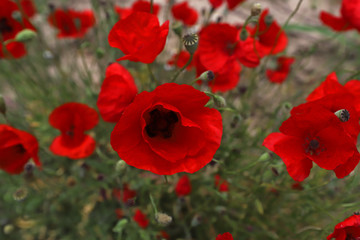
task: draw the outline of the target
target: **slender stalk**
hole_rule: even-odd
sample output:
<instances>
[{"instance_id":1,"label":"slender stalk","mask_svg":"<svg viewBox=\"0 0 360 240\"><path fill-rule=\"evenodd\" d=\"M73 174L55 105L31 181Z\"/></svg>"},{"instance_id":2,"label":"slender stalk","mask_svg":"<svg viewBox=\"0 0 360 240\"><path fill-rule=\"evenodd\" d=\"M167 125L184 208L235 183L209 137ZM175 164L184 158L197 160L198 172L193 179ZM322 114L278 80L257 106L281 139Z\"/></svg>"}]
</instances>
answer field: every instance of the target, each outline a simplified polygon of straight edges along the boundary
<instances>
[{"instance_id":1,"label":"slender stalk","mask_svg":"<svg viewBox=\"0 0 360 240\"><path fill-rule=\"evenodd\" d=\"M152 15L153 11L153 0L150 0L150 12Z\"/></svg>"},{"instance_id":2,"label":"slender stalk","mask_svg":"<svg viewBox=\"0 0 360 240\"><path fill-rule=\"evenodd\" d=\"M171 80L171 82L175 82L178 77L180 74L181 73L185 70L187 66L189 66L193 58L193 54L190 54L190 57L187 63L180 69L175 73Z\"/></svg>"},{"instance_id":3,"label":"slender stalk","mask_svg":"<svg viewBox=\"0 0 360 240\"><path fill-rule=\"evenodd\" d=\"M147 64L147 66L149 73L151 82L154 82L152 83L156 82L156 80L151 68L151 65L149 64Z\"/></svg>"}]
</instances>

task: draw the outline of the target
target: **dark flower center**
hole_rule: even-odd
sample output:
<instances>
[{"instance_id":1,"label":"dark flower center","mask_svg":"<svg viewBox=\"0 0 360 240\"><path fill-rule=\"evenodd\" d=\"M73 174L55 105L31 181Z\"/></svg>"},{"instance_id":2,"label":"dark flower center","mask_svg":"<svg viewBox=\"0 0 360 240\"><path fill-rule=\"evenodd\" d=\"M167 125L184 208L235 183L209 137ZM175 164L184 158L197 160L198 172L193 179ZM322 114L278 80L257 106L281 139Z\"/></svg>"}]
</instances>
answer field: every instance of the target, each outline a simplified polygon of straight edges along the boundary
<instances>
[{"instance_id":1,"label":"dark flower center","mask_svg":"<svg viewBox=\"0 0 360 240\"><path fill-rule=\"evenodd\" d=\"M7 18L0 18L0 32L3 34L8 33L13 31L13 28L9 25L8 20Z\"/></svg>"},{"instance_id":2,"label":"dark flower center","mask_svg":"<svg viewBox=\"0 0 360 240\"><path fill-rule=\"evenodd\" d=\"M152 137L160 136L163 138L170 138L172 135L175 125L178 121L179 120L177 115L175 112L165 109L161 108L157 108L149 112L149 117L147 121L146 120L147 125L146 125L145 129L149 137L154 138Z\"/></svg>"},{"instance_id":3,"label":"dark flower center","mask_svg":"<svg viewBox=\"0 0 360 240\"><path fill-rule=\"evenodd\" d=\"M236 46L237 46L237 42L233 43L229 42L231 43L227 43L225 49L226 53L231 56L232 55L234 54Z\"/></svg>"},{"instance_id":4,"label":"dark flower center","mask_svg":"<svg viewBox=\"0 0 360 240\"><path fill-rule=\"evenodd\" d=\"M24 148L22 144L18 144L14 146L16 152L20 154L22 154L26 153L26 149Z\"/></svg>"},{"instance_id":5,"label":"dark flower center","mask_svg":"<svg viewBox=\"0 0 360 240\"><path fill-rule=\"evenodd\" d=\"M360 237L353 237L352 235L348 235L345 240L360 240Z\"/></svg>"},{"instance_id":6,"label":"dark flower center","mask_svg":"<svg viewBox=\"0 0 360 240\"><path fill-rule=\"evenodd\" d=\"M319 155L321 151L325 150L323 149L321 149L320 146L319 140L315 138L314 140L314 137L311 141L309 138L306 138L306 143L304 144L305 148L305 152L308 154L313 155Z\"/></svg>"}]
</instances>

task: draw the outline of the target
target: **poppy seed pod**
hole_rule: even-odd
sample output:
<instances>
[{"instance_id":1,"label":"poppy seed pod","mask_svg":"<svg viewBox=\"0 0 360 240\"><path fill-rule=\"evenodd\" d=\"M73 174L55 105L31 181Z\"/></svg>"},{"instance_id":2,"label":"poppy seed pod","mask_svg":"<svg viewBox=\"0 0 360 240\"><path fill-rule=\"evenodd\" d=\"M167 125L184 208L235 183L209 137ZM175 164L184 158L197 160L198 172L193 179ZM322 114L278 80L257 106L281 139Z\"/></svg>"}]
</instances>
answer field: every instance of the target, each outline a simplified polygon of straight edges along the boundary
<instances>
[{"instance_id":1,"label":"poppy seed pod","mask_svg":"<svg viewBox=\"0 0 360 240\"><path fill-rule=\"evenodd\" d=\"M334 114L343 122L347 122L349 120L350 116L350 114L348 110L344 109L341 109L337 111Z\"/></svg>"},{"instance_id":2,"label":"poppy seed pod","mask_svg":"<svg viewBox=\"0 0 360 240\"><path fill-rule=\"evenodd\" d=\"M190 54L194 54L197 49L198 45L198 41L199 39L197 34L188 34L183 37L183 42L186 49Z\"/></svg>"},{"instance_id":3,"label":"poppy seed pod","mask_svg":"<svg viewBox=\"0 0 360 240\"><path fill-rule=\"evenodd\" d=\"M251 9L251 16L258 16L261 12L262 8L260 3L254 3Z\"/></svg>"}]
</instances>

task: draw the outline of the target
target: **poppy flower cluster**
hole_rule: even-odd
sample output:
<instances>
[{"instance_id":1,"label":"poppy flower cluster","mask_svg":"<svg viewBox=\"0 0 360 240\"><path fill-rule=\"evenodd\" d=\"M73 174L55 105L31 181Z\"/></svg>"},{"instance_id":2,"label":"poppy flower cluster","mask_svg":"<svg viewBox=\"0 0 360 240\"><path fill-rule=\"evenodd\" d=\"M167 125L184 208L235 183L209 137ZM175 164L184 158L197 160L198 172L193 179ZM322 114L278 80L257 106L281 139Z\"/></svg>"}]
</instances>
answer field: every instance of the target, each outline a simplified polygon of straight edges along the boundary
<instances>
[{"instance_id":1,"label":"poppy flower cluster","mask_svg":"<svg viewBox=\"0 0 360 240\"><path fill-rule=\"evenodd\" d=\"M141 210L137 209L136 208L135 215L134 213L133 219L141 228L146 229L149 224L149 221L146 216Z\"/></svg>"},{"instance_id":2,"label":"poppy flower cluster","mask_svg":"<svg viewBox=\"0 0 360 240\"><path fill-rule=\"evenodd\" d=\"M346 31L355 29L356 30L360 31L360 23L358 15L358 10L360 6L360 1L358 0L343 0L341 5L340 16L335 16L330 13L323 11L320 14L320 19L323 23L324 24L331 28L335 31Z\"/></svg>"},{"instance_id":3,"label":"poppy flower cluster","mask_svg":"<svg viewBox=\"0 0 360 240\"><path fill-rule=\"evenodd\" d=\"M167 21L160 26L157 16L149 13L135 11L125 18L118 21L111 30L108 36L108 40L111 47L118 48L126 55L116 60L118 61L125 60L146 63L152 63L160 52L163 50L169 30L169 21Z\"/></svg>"},{"instance_id":4,"label":"poppy flower cluster","mask_svg":"<svg viewBox=\"0 0 360 240\"><path fill-rule=\"evenodd\" d=\"M25 165L31 158L37 166L42 166L38 156L38 142L34 136L26 132L12 127L4 124L0 124L0 168L10 174L20 174L24 169Z\"/></svg>"},{"instance_id":5,"label":"poppy flower cluster","mask_svg":"<svg viewBox=\"0 0 360 240\"><path fill-rule=\"evenodd\" d=\"M50 150L56 155L67 157L71 159L79 159L88 157L94 152L96 145L95 140L90 136L85 134L84 132L93 128L98 124L98 115L96 111L84 104L72 102L61 105L54 109L52 113L50 114L49 119L50 124L55 128L61 131L61 135L55 138L50 146Z\"/></svg>"},{"instance_id":6,"label":"poppy flower cluster","mask_svg":"<svg viewBox=\"0 0 360 240\"><path fill-rule=\"evenodd\" d=\"M360 239L360 217L359 213L354 213L353 215L341 222L336 225L334 229L334 232L327 236L327 240L335 239L336 240L348 240L346 239L353 240Z\"/></svg>"},{"instance_id":7,"label":"poppy flower cluster","mask_svg":"<svg viewBox=\"0 0 360 240\"><path fill-rule=\"evenodd\" d=\"M60 38L81 38L87 33L89 29L95 25L95 20L94 13L90 10L77 11L70 9L54 9L48 18L49 24L56 28L57 28L58 32L57 37Z\"/></svg>"},{"instance_id":8,"label":"poppy flower cluster","mask_svg":"<svg viewBox=\"0 0 360 240\"><path fill-rule=\"evenodd\" d=\"M189 177L187 175L183 175L178 181L175 188L175 191L178 197L180 197L188 195L191 193L192 188Z\"/></svg>"},{"instance_id":9,"label":"poppy flower cluster","mask_svg":"<svg viewBox=\"0 0 360 240\"><path fill-rule=\"evenodd\" d=\"M290 118L282 123L280 129L280 133L272 133L264 140L263 145L281 157L285 164L289 175L296 181L302 181L309 176L313 163L327 170L333 170L338 178L342 178L348 175L357 165L360 159L360 155L356 147L357 138L360 131L359 120L359 113L357 109L359 103L356 99L355 93L359 87L360 82L355 80L349 82L349 85L357 86L350 90L338 83L336 75L332 72L322 84L309 95L308 102L300 105L292 109Z\"/></svg>"},{"instance_id":10,"label":"poppy flower cluster","mask_svg":"<svg viewBox=\"0 0 360 240\"><path fill-rule=\"evenodd\" d=\"M15 1L9 0L1 0L0 5L0 58L19 58L23 57L26 53L25 45L22 43L14 40L15 36L22 30L27 29L36 30L29 21L29 17L33 16L35 14L35 10L34 6L30 0L21 0L19 6Z\"/></svg>"},{"instance_id":11,"label":"poppy flower cluster","mask_svg":"<svg viewBox=\"0 0 360 240\"><path fill-rule=\"evenodd\" d=\"M151 13L151 6L150 1L140 0L136 1L135 1L130 8L124 8L117 6L115 6L115 10L118 15L119 15L120 19L123 19L129 16L131 13L136 12L142 12ZM157 15L160 10L160 5L155 3L153 3L153 5L152 14Z\"/></svg>"},{"instance_id":12,"label":"poppy flower cluster","mask_svg":"<svg viewBox=\"0 0 360 240\"><path fill-rule=\"evenodd\" d=\"M136 197L137 194L136 191L130 189L128 184L124 183L122 189L113 189L112 195L119 201L121 201L126 204L130 204L132 200Z\"/></svg>"},{"instance_id":13,"label":"poppy flower cluster","mask_svg":"<svg viewBox=\"0 0 360 240\"><path fill-rule=\"evenodd\" d=\"M169 175L181 172L194 173L211 161L213 156L220 145L222 133L222 119L220 113L215 109L211 109L203 106L211 99L204 93L199 91L188 85L180 85L173 83L167 83L157 87L154 91L150 92L144 91L137 95L132 103L126 108L111 134L111 144L113 148L126 163L137 168L147 170L159 175Z\"/></svg>"},{"instance_id":14,"label":"poppy flower cluster","mask_svg":"<svg viewBox=\"0 0 360 240\"><path fill-rule=\"evenodd\" d=\"M97 104L98 108L103 119L108 122L118 122L122 114L125 109L134 99L138 91L133 78L129 72L121 65L117 63L112 63L107 67L104 80L101 87L101 90L98 97Z\"/></svg>"},{"instance_id":15,"label":"poppy flower cluster","mask_svg":"<svg viewBox=\"0 0 360 240\"><path fill-rule=\"evenodd\" d=\"M276 69L268 69L266 70L266 74L270 82L277 83L279 84L285 81L290 71L291 66L294 62L296 60L292 57L288 57L284 56L283 57L279 57L277 60L278 66Z\"/></svg>"},{"instance_id":16,"label":"poppy flower cluster","mask_svg":"<svg viewBox=\"0 0 360 240\"><path fill-rule=\"evenodd\" d=\"M171 11L175 19L181 21L184 25L188 26L192 26L195 25L198 19L198 14L196 10L188 5L187 1L173 5L173 8L172 6Z\"/></svg>"}]
</instances>

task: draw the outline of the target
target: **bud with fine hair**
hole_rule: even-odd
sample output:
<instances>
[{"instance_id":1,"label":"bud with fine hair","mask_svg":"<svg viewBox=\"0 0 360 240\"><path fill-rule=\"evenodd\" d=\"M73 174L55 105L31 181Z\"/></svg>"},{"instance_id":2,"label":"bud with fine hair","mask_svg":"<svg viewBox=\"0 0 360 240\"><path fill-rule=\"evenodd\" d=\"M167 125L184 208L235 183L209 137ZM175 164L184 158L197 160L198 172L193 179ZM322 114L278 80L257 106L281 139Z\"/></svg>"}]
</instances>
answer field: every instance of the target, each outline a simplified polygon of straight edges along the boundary
<instances>
[{"instance_id":1,"label":"bud with fine hair","mask_svg":"<svg viewBox=\"0 0 360 240\"><path fill-rule=\"evenodd\" d=\"M215 106L219 108L222 108L226 107L226 100L221 96L217 95L213 95L214 102Z\"/></svg>"},{"instance_id":2,"label":"bud with fine hair","mask_svg":"<svg viewBox=\"0 0 360 240\"><path fill-rule=\"evenodd\" d=\"M197 49L198 45L198 41L199 39L197 34L188 34L183 37L183 42L186 49L190 54L194 54Z\"/></svg>"},{"instance_id":3,"label":"bud with fine hair","mask_svg":"<svg viewBox=\"0 0 360 240\"><path fill-rule=\"evenodd\" d=\"M119 160L116 164L115 168L116 172L121 173L126 169L127 165L125 161L121 160Z\"/></svg>"},{"instance_id":4,"label":"bud with fine hair","mask_svg":"<svg viewBox=\"0 0 360 240\"><path fill-rule=\"evenodd\" d=\"M35 38L37 35L38 34L34 31L30 29L25 29L17 33L15 37L15 41L20 42L28 42Z\"/></svg>"},{"instance_id":5,"label":"bud with fine hair","mask_svg":"<svg viewBox=\"0 0 360 240\"><path fill-rule=\"evenodd\" d=\"M251 9L251 16L257 16L261 13L262 7L260 3L254 3Z\"/></svg>"},{"instance_id":6,"label":"bud with fine hair","mask_svg":"<svg viewBox=\"0 0 360 240\"><path fill-rule=\"evenodd\" d=\"M198 80L201 80L207 82L212 81L215 77L214 72L210 70L203 72L198 78Z\"/></svg>"},{"instance_id":7,"label":"bud with fine hair","mask_svg":"<svg viewBox=\"0 0 360 240\"><path fill-rule=\"evenodd\" d=\"M169 225L172 221L172 217L168 215L165 213L156 213L155 218L155 219L160 225L165 226Z\"/></svg>"}]
</instances>

